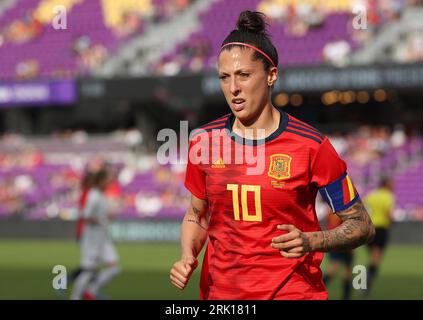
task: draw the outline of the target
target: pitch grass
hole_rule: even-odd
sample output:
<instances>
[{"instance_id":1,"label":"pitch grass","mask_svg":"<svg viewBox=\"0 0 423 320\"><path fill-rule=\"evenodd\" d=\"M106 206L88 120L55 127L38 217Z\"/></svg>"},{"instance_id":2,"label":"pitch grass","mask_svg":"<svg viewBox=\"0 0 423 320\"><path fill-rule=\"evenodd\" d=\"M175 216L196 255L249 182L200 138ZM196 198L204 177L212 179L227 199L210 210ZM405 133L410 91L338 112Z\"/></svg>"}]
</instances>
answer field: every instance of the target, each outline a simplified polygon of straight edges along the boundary
<instances>
[{"instance_id":1,"label":"pitch grass","mask_svg":"<svg viewBox=\"0 0 423 320\"><path fill-rule=\"evenodd\" d=\"M65 241L13 240L9 241L1 240L0 245L0 299L68 299L70 292L69 288L60 295L52 288L52 281L55 276L52 272L54 265L64 265L69 272L78 265L79 251L77 244L71 241ZM199 274L198 269L194 274L188 287L183 292L170 285L168 275L169 269L179 256L179 245L172 243L118 243L117 247L123 272L103 290L110 299L147 299L151 300L162 299L198 299L198 290ZM423 246L413 245L390 245L387 250L379 275L375 282L374 290L369 299L423 299ZM341 269L337 276L330 284L328 288L330 299L340 299L341 293ZM365 248L361 248L356 251L354 264L367 265L367 252ZM362 299L361 295L354 291L352 299ZM327 258L325 258L322 268L325 270Z\"/></svg>"}]
</instances>

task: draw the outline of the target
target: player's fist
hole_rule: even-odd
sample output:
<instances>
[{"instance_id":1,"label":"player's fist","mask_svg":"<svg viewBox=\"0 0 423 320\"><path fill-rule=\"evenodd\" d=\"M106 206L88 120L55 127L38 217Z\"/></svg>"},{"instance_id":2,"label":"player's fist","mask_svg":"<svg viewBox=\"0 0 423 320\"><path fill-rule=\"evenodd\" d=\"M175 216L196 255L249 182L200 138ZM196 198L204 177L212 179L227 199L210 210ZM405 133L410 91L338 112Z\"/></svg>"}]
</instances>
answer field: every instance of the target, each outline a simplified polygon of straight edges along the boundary
<instances>
[{"instance_id":1,"label":"player's fist","mask_svg":"<svg viewBox=\"0 0 423 320\"><path fill-rule=\"evenodd\" d=\"M198 260L194 257L183 257L182 259L174 263L173 267L171 268L170 275L170 280L172 284L182 290L185 288L193 272L198 265Z\"/></svg>"},{"instance_id":2,"label":"player's fist","mask_svg":"<svg viewBox=\"0 0 423 320\"><path fill-rule=\"evenodd\" d=\"M298 258L302 257L305 253L310 252L310 243L306 233L303 232L294 226L292 225L277 225L278 230L282 230L287 231L287 233L277 237L273 238L271 244L272 247L279 250L282 256L288 258Z\"/></svg>"}]
</instances>

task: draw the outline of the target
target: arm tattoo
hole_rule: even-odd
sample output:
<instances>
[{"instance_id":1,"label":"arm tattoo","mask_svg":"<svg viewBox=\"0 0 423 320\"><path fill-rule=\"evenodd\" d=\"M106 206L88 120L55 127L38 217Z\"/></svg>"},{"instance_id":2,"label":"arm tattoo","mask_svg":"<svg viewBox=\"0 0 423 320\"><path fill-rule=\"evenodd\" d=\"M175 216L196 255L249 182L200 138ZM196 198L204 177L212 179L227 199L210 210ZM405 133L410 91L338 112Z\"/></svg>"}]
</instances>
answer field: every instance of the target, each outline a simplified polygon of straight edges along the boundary
<instances>
[{"instance_id":1,"label":"arm tattoo","mask_svg":"<svg viewBox=\"0 0 423 320\"><path fill-rule=\"evenodd\" d=\"M308 239L308 237L303 233L301 233L301 237L303 241L303 247L305 252L309 252L311 250L310 239Z\"/></svg>"},{"instance_id":2,"label":"arm tattoo","mask_svg":"<svg viewBox=\"0 0 423 320\"><path fill-rule=\"evenodd\" d=\"M351 250L370 241L374 234L374 228L367 212L361 200L360 200L349 208L340 212L336 213L343 221L341 225L334 229L325 231L318 232L317 234L320 234L316 240L314 251L340 251Z\"/></svg>"},{"instance_id":3,"label":"arm tattoo","mask_svg":"<svg viewBox=\"0 0 423 320\"><path fill-rule=\"evenodd\" d=\"M203 226L202 226L200 222L191 218L187 218L186 222L187 221L190 222L195 223L201 228L205 230L208 230Z\"/></svg>"},{"instance_id":4,"label":"arm tattoo","mask_svg":"<svg viewBox=\"0 0 423 320\"><path fill-rule=\"evenodd\" d=\"M187 222L195 223L201 228L205 230L207 230L207 228L202 225L201 224L199 214L200 216L201 210L197 208L194 206L191 207L194 214L189 214L188 212L186 219Z\"/></svg>"},{"instance_id":5,"label":"arm tattoo","mask_svg":"<svg viewBox=\"0 0 423 320\"><path fill-rule=\"evenodd\" d=\"M199 215L201 212L199 209L194 206L192 206L193 212L197 215Z\"/></svg>"}]
</instances>

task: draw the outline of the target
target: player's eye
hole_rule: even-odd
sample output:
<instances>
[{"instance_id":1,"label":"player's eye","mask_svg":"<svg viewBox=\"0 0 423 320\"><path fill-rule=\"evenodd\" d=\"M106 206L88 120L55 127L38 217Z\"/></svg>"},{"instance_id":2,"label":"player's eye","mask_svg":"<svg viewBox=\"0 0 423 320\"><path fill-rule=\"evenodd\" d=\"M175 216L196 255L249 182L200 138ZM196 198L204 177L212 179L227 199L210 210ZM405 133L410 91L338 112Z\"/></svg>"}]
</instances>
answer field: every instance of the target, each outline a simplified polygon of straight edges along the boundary
<instances>
[{"instance_id":1,"label":"player's eye","mask_svg":"<svg viewBox=\"0 0 423 320\"><path fill-rule=\"evenodd\" d=\"M223 80L227 78L227 76L225 75L220 75L219 78L221 80Z\"/></svg>"},{"instance_id":2,"label":"player's eye","mask_svg":"<svg viewBox=\"0 0 423 320\"><path fill-rule=\"evenodd\" d=\"M250 74L248 73L243 72L239 74L241 75L240 76L243 78L248 78Z\"/></svg>"}]
</instances>

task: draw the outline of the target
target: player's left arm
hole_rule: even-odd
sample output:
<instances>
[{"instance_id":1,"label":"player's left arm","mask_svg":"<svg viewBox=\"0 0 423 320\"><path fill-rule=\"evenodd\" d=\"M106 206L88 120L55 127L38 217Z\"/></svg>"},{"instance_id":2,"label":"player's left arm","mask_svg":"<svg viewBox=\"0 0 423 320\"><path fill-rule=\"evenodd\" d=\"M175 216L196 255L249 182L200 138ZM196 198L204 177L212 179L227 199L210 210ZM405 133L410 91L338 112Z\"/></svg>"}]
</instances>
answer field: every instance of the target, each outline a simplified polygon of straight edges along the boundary
<instances>
[{"instance_id":1,"label":"player's left arm","mask_svg":"<svg viewBox=\"0 0 423 320\"><path fill-rule=\"evenodd\" d=\"M370 218L361 200L359 198L352 206L344 210L335 213L342 219L342 223L337 227L331 230L311 232L303 232L293 225L279 225L277 229L288 231L286 234L273 238L271 245L274 248L280 250L281 255L287 258L298 258L309 252L318 251L322 252L337 251L343 251L350 250L369 242L374 238L375 230Z\"/></svg>"},{"instance_id":2,"label":"player's left arm","mask_svg":"<svg viewBox=\"0 0 423 320\"><path fill-rule=\"evenodd\" d=\"M339 216L342 222L338 227L331 230L307 233L307 238L309 239L311 251L339 251L350 250L367 243L371 241L375 234L375 229L368 213L360 198L358 201L350 207L344 210L334 213Z\"/></svg>"},{"instance_id":3,"label":"player's left arm","mask_svg":"<svg viewBox=\"0 0 423 320\"><path fill-rule=\"evenodd\" d=\"M272 239L271 247L280 250L281 255L288 258L298 258L309 252L318 251L322 252L335 251L345 251L353 249L370 241L374 236L374 227L367 211L361 200L357 191L347 173L347 168L346 164L339 156L329 140L325 138L318 148L311 162L311 175L310 184L316 186L323 198L330 206L333 212L341 218L342 222L339 226L331 230L323 231L306 232L293 225L280 225L277 229L288 231L287 233Z\"/></svg>"}]
</instances>

